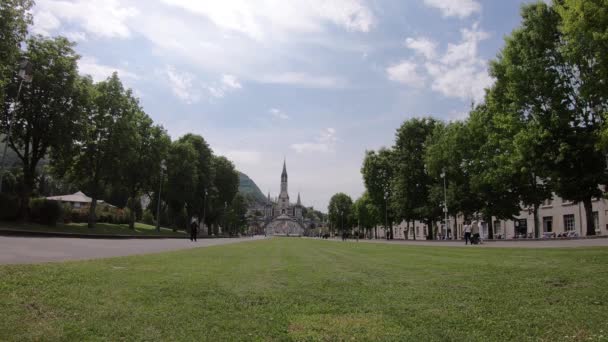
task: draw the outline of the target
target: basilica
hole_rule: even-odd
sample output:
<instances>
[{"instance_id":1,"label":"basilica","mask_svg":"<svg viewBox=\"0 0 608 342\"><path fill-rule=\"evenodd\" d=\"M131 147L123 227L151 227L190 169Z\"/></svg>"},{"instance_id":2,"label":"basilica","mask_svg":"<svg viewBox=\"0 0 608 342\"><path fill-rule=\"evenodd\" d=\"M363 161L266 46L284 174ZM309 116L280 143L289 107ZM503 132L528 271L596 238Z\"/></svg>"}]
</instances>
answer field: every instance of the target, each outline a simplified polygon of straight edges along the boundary
<instances>
[{"instance_id":1,"label":"basilica","mask_svg":"<svg viewBox=\"0 0 608 342\"><path fill-rule=\"evenodd\" d=\"M299 192L298 194L297 201L295 205L291 203L288 191L288 176L286 166L286 162L284 161L281 177L281 184L279 197L275 200L271 200L270 193L268 193L268 197L264 209L265 232L269 235L294 235L301 236L304 232L304 223L302 211L303 207L301 201Z\"/></svg>"}]
</instances>

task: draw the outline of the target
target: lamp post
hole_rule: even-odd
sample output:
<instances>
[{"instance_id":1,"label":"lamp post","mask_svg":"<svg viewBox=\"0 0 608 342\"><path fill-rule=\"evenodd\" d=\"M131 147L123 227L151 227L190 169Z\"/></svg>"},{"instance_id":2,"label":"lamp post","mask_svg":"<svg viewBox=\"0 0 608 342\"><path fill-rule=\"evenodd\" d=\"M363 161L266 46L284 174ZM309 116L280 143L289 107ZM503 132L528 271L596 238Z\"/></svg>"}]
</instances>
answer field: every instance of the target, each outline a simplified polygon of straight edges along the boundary
<instances>
[{"instance_id":1,"label":"lamp post","mask_svg":"<svg viewBox=\"0 0 608 342\"><path fill-rule=\"evenodd\" d=\"M389 240L393 237L391 235L390 237L390 232L388 230L388 191L385 191L384 195L385 203L385 228L384 226L385 232L386 239Z\"/></svg>"},{"instance_id":2,"label":"lamp post","mask_svg":"<svg viewBox=\"0 0 608 342\"><path fill-rule=\"evenodd\" d=\"M449 227L448 216L447 198L446 173L445 168L442 169L441 177L443 178L444 192L444 204L443 209L445 216L445 240L448 240L448 225Z\"/></svg>"},{"instance_id":3,"label":"lamp post","mask_svg":"<svg viewBox=\"0 0 608 342\"><path fill-rule=\"evenodd\" d=\"M205 195L203 203L203 216L202 223L203 221L203 226L205 225L206 209L206 202L208 194L208 192L206 188L204 192L205 194ZM207 230L207 235L211 235L208 229Z\"/></svg>"},{"instance_id":4,"label":"lamp post","mask_svg":"<svg viewBox=\"0 0 608 342\"><path fill-rule=\"evenodd\" d=\"M344 212L341 208L340 212L341 220L341 231L343 238L344 236L344 231L343 218L343 214Z\"/></svg>"},{"instance_id":5,"label":"lamp post","mask_svg":"<svg viewBox=\"0 0 608 342\"><path fill-rule=\"evenodd\" d=\"M156 229L159 233L160 231L160 218L161 198L162 185L163 179L163 175L166 170L166 162L164 159L161 161L160 170L160 176L159 189L157 203L157 220Z\"/></svg>"},{"instance_id":6,"label":"lamp post","mask_svg":"<svg viewBox=\"0 0 608 342\"><path fill-rule=\"evenodd\" d=\"M12 128L13 115L16 110L17 103L18 103L23 83L31 83L33 78L32 71L33 64L26 58L22 58L19 64L19 69L18 76L20 79L18 90L15 102L10 112L8 119L8 126L6 140L3 151L2 159L0 163L1 170L0 177L0 193L2 193L3 178L5 171L5 161L7 152L7 148L11 138Z\"/></svg>"}]
</instances>

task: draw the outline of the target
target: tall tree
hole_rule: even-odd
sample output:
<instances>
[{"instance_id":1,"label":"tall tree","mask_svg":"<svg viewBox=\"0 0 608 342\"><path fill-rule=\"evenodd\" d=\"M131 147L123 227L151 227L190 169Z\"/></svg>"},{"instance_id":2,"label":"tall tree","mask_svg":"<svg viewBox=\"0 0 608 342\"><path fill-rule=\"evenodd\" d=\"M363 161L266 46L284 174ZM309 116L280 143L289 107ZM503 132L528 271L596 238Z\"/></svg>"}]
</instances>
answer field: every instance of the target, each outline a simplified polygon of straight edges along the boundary
<instances>
[{"instance_id":1,"label":"tall tree","mask_svg":"<svg viewBox=\"0 0 608 342\"><path fill-rule=\"evenodd\" d=\"M170 144L170 139L166 132L162 127L154 125L153 122L141 109L134 98L129 99L136 110L134 111L133 124L130 128L131 132L128 138L127 150L124 151L122 163L120 164L121 170L122 185L128 194L130 214L129 226L133 230L136 217L137 205L144 192L150 192L157 187L158 176L162 160L166 159Z\"/></svg>"},{"instance_id":2,"label":"tall tree","mask_svg":"<svg viewBox=\"0 0 608 342\"><path fill-rule=\"evenodd\" d=\"M381 209L381 215L383 224L388 227L389 233L387 237L393 239L393 223L395 215L391 203L393 200L393 185L395 172L395 168L392 150L383 148L378 151L367 151L361 171L366 189L371 200L377 208Z\"/></svg>"},{"instance_id":3,"label":"tall tree","mask_svg":"<svg viewBox=\"0 0 608 342\"><path fill-rule=\"evenodd\" d=\"M343 193L338 193L333 195L330 201L328 208L329 221L334 228L343 233L350 231L353 225L353 202L351 198L347 195Z\"/></svg>"},{"instance_id":4,"label":"tall tree","mask_svg":"<svg viewBox=\"0 0 608 342\"><path fill-rule=\"evenodd\" d=\"M187 141L178 140L172 143L167 161L167 177L166 186L162 186L166 191L166 199L169 210L173 215L173 225L186 230L188 227L184 226L179 217L186 209L188 203L193 203L198 200L196 191L198 182L197 161L198 155L196 150L192 144ZM192 211L186 214L189 216L186 224L190 223Z\"/></svg>"},{"instance_id":5,"label":"tall tree","mask_svg":"<svg viewBox=\"0 0 608 342\"><path fill-rule=\"evenodd\" d=\"M131 91L124 88L116 73L111 76L106 80L93 86L90 79L83 81L90 86L86 90L90 103L83 108L85 115L80 128L77 148L72 152L73 162L70 172L71 178L93 199L90 206L88 224L89 228L94 228L96 221L96 208L98 200L104 195L104 189L112 185L117 186L122 185L121 170L120 166L125 162L123 152L129 151L136 113L140 110L132 98Z\"/></svg>"},{"instance_id":6,"label":"tall tree","mask_svg":"<svg viewBox=\"0 0 608 342\"><path fill-rule=\"evenodd\" d=\"M223 156L214 156L212 160L213 176L213 192L210 193L208 204L211 215L208 216L210 227L215 224L217 230L217 225L226 213L228 204L230 204L238 191L239 177L233 163Z\"/></svg>"},{"instance_id":7,"label":"tall tree","mask_svg":"<svg viewBox=\"0 0 608 342\"><path fill-rule=\"evenodd\" d=\"M7 85L13 81L12 77L17 68L17 63L21 53L20 45L26 39L28 25L32 24L32 16L29 11L34 3L32 0L2 0L0 3L0 104L4 104L4 91Z\"/></svg>"},{"instance_id":8,"label":"tall tree","mask_svg":"<svg viewBox=\"0 0 608 342\"><path fill-rule=\"evenodd\" d=\"M381 222L381 216L377 206L372 202L369 193L365 192L359 199L357 199L353 205L353 215L357 225L358 225L359 229L363 228L366 232L366 236L369 236L369 232L378 224Z\"/></svg>"},{"instance_id":9,"label":"tall tree","mask_svg":"<svg viewBox=\"0 0 608 342\"><path fill-rule=\"evenodd\" d=\"M444 174L447 191L448 212L454 217L452 229L453 236L457 237L456 232L456 219L459 214L469 217L479 208L476 194L472 192L470 184L470 162L472 158L472 152L471 139L468 134L466 123L457 121L443 125L437 125L430 138L425 154L425 161L429 172L435 179L440 178L442 173ZM442 181L433 185L431 193L435 195L434 202L444 202L444 185Z\"/></svg>"},{"instance_id":10,"label":"tall tree","mask_svg":"<svg viewBox=\"0 0 608 342\"><path fill-rule=\"evenodd\" d=\"M212 166L213 164L213 153L206 141L202 136L193 134L187 134L180 138L179 141L191 144L197 154L196 160L196 168L192 171L197 173L197 182L194 189L195 193L194 200L187 203L189 215L198 217L199 225L207 212L207 208L210 200L209 195L214 193L214 187L213 183L214 173ZM229 203L231 201L225 201Z\"/></svg>"},{"instance_id":11,"label":"tall tree","mask_svg":"<svg viewBox=\"0 0 608 342\"><path fill-rule=\"evenodd\" d=\"M80 121L81 110L78 99L78 82L77 61L79 57L73 49L74 44L61 37L50 39L38 36L27 39L27 50L24 54L35 66L33 70L33 81L22 88L20 98L16 100L18 84L14 82L7 85L6 100L3 104L1 122L3 128L7 128L9 111L14 110L12 124L12 134L9 145L19 158L21 162L23 173L23 187L20 195L22 200L22 216L27 214L28 200L35 186L37 168L40 161L53 149L62 150L67 150L73 143L77 125Z\"/></svg>"},{"instance_id":12,"label":"tall tree","mask_svg":"<svg viewBox=\"0 0 608 342\"><path fill-rule=\"evenodd\" d=\"M439 181L430 174L425 162L426 147L430 144L430 138L438 122L431 118L416 118L405 121L397 131L396 142L394 147L395 173L395 204L404 215L413 215L404 219L415 219L426 222L428 229L427 239L434 239L433 221L441 217L442 211L440 204L431 197L431 189Z\"/></svg>"},{"instance_id":13,"label":"tall tree","mask_svg":"<svg viewBox=\"0 0 608 342\"><path fill-rule=\"evenodd\" d=\"M605 67L596 67L597 60L592 53L585 50L588 43L577 43L586 37L580 32L586 32L584 28L578 29L569 19L570 10L576 12L580 7L574 6L577 2L567 2L557 1L559 12L552 6L540 2L522 7L522 26L514 31L506 40L506 44L497 61L492 64L492 71L497 79L497 83L504 91L496 102L502 102L501 109L525 122L536 131L533 135L540 137L547 142L535 157L545 161L548 171L547 180L558 195L565 199L584 203L588 235L595 235L595 230L592 211L592 199L603 195L598 185L608 183L605 153L598 146L603 123L602 115L608 107L605 80L598 79ZM559 28L574 28L565 34ZM594 23L597 19L591 12L584 13L593 17ZM590 4L599 4L591 0Z\"/></svg>"}]
</instances>

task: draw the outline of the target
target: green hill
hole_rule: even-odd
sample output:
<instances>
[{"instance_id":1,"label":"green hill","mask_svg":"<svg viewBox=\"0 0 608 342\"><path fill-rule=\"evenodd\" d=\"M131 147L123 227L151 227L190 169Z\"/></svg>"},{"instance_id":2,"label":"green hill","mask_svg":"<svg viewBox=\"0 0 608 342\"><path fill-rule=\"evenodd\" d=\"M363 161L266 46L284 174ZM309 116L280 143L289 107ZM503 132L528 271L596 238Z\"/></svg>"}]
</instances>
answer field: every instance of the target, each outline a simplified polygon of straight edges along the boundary
<instances>
[{"instance_id":1,"label":"green hill","mask_svg":"<svg viewBox=\"0 0 608 342\"><path fill-rule=\"evenodd\" d=\"M239 171L239 191L248 201L251 205L255 204L260 205L265 204L266 198L254 181L245 174Z\"/></svg>"}]
</instances>

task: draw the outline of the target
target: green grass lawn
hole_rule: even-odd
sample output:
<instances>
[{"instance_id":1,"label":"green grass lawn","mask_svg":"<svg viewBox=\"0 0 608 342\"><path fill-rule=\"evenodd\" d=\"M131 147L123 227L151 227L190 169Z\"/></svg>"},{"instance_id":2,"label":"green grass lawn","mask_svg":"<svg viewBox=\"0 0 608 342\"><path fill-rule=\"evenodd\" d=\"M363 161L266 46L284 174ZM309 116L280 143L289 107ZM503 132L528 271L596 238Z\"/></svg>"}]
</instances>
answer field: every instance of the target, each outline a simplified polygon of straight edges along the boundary
<instances>
[{"instance_id":1,"label":"green grass lawn","mask_svg":"<svg viewBox=\"0 0 608 342\"><path fill-rule=\"evenodd\" d=\"M58 224L54 227L32 223L14 222L0 222L0 230L4 229L43 232L51 232L72 233L85 234L108 235L151 235L174 236L185 236L185 232L174 232L170 229L161 227L160 233L156 231L156 227L141 223L136 223L134 230L129 229L128 224L119 224L97 223L95 228L92 229L88 228L86 223Z\"/></svg>"},{"instance_id":2,"label":"green grass lawn","mask_svg":"<svg viewBox=\"0 0 608 342\"><path fill-rule=\"evenodd\" d=\"M413 247L352 242L348 243L291 238L265 240L152 255L43 265L0 266L0 341L52 340L90 340L111 341L156 340L223 341L246 340L279 341L355 340L402 341L599 341L608 339L608 248L568 249L528 249Z\"/></svg>"}]
</instances>

